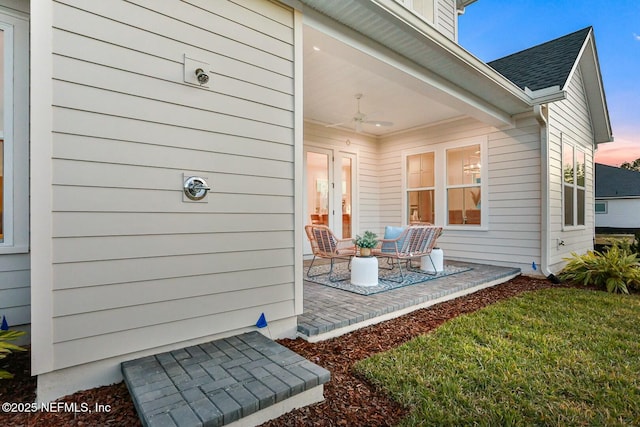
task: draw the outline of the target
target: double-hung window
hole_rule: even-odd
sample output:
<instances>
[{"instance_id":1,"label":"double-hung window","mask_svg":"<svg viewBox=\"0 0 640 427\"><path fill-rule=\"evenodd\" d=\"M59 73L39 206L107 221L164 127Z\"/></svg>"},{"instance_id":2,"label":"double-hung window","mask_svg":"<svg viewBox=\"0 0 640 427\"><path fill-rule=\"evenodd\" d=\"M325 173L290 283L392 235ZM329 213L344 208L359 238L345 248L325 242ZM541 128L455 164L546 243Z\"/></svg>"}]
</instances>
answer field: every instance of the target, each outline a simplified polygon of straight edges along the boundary
<instances>
[{"instance_id":1,"label":"double-hung window","mask_svg":"<svg viewBox=\"0 0 640 427\"><path fill-rule=\"evenodd\" d=\"M447 174L446 185L448 220L447 225L481 225L481 175L482 169L480 144L475 144L446 150L446 164Z\"/></svg>"},{"instance_id":2,"label":"double-hung window","mask_svg":"<svg viewBox=\"0 0 640 427\"><path fill-rule=\"evenodd\" d=\"M405 155L404 171L405 175L405 218L407 224L425 222L452 227L465 227L486 228L486 223L483 223L482 206L483 193L482 188L483 184L483 150L486 150L486 142L475 140L462 145L458 142L433 145L419 151L413 150Z\"/></svg>"},{"instance_id":3,"label":"double-hung window","mask_svg":"<svg viewBox=\"0 0 640 427\"><path fill-rule=\"evenodd\" d=\"M585 173L586 163L586 157L585 152L579 149L570 143L564 142L562 147L563 171L563 193L564 227L585 226L586 200Z\"/></svg>"},{"instance_id":4,"label":"double-hung window","mask_svg":"<svg viewBox=\"0 0 640 427\"><path fill-rule=\"evenodd\" d=\"M407 162L406 166L407 174L407 197L408 207L407 212L409 217L407 222L410 223L422 222L435 223L435 175L434 152L426 152L418 154L407 156Z\"/></svg>"}]
</instances>

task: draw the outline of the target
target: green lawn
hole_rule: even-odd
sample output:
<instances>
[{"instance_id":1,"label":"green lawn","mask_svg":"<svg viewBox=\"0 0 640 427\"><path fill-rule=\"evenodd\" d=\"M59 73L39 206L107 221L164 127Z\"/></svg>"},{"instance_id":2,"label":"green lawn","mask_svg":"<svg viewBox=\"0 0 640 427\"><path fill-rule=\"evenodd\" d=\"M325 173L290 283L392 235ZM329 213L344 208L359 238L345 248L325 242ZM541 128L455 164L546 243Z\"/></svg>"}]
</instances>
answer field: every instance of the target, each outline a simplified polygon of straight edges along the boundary
<instances>
[{"instance_id":1,"label":"green lawn","mask_svg":"<svg viewBox=\"0 0 640 427\"><path fill-rule=\"evenodd\" d=\"M430 334L419 337L391 351L374 356L358 363L355 369L387 392L396 400L411 409L411 414L403 425L485 425L489 426L530 425L592 426L597 425L640 425L640 295L617 295L577 289L557 288L524 294L448 322Z\"/></svg>"}]
</instances>

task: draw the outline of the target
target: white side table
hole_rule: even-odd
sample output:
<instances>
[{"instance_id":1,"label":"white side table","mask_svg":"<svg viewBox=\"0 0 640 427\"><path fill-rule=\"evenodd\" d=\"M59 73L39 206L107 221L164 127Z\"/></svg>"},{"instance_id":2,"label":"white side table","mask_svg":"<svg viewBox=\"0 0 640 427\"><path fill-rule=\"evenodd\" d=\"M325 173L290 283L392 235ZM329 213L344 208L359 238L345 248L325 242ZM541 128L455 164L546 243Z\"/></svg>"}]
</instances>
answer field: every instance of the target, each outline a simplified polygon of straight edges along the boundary
<instances>
[{"instance_id":1,"label":"white side table","mask_svg":"<svg viewBox=\"0 0 640 427\"><path fill-rule=\"evenodd\" d=\"M378 285L378 261L376 257L370 256L372 257L354 257L351 262L351 284L361 286L374 286Z\"/></svg>"},{"instance_id":2,"label":"white side table","mask_svg":"<svg viewBox=\"0 0 640 427\"><path fill-rule=\"evenodd\" d=\"M444 259L443 250L439 248L434 248L431 253L431 261L428 256L423 256L421 259L421 270L426 272L433 273L442 272L444 269ZM435 270L433 269L435 264ZM434 265L432 265L432 260L433 262Z\"/></svg>"}]
</instances>

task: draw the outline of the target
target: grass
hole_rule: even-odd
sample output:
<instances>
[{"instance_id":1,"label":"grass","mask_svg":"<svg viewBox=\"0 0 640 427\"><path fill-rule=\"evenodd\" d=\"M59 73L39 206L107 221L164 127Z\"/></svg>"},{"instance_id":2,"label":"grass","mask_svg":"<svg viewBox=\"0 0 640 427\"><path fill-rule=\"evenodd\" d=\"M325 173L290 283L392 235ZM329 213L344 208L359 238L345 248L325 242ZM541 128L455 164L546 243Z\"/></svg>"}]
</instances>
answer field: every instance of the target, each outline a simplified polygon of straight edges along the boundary
<instances>
[{"instance_id":1,"label":"grass","mask_svg":"<svg viewBox=\"0 0 640 427\"><path fill-rule=\"evenodd\" d=\"M379 354L358 363L355 369L412 411L402 425L484 425L488 426L531 425L640 425L640 295L624 296L577 289L557 288L524 294L448 322L431 333L417 338L391 351Z\"/></svg>"}]
</instances>

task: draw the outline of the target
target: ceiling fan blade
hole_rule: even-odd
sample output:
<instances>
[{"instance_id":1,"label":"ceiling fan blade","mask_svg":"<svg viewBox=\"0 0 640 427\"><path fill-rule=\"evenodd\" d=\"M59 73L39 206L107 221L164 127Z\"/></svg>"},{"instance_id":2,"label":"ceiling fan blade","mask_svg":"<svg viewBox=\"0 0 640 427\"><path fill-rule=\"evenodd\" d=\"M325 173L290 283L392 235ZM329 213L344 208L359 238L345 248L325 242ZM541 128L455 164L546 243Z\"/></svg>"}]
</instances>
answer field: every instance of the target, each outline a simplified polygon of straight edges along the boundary
<instances>
[{"instance_id":1,"label":"ceiling fan blade","mask_svg":"<svg viewBox=\"0 0 640 427\"><path fill-rule=\"evenodd\" d=\"M348 124L350 122L338 122L340 123L326 124L325 127L330 128L337 127Z\"/></svg>"},{"instance_id":2,"label":"ceiling fan blade","mask_svg":"<svg viewBox=\"0 0 640 427\"><path fill-rule=\"evenodd\" d=\"M395 124L392 122L388 121L368 120L363 123L368 124L369 124L377 126L383 126L385 127L392 126Z\"/></svg>"}]
</instances>

